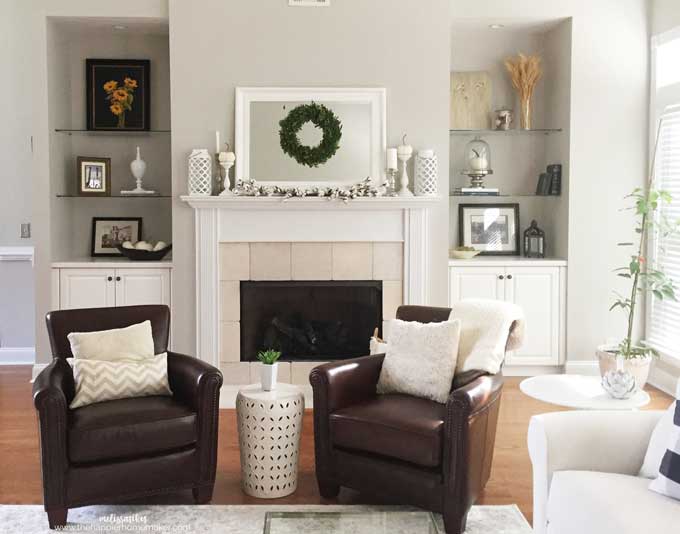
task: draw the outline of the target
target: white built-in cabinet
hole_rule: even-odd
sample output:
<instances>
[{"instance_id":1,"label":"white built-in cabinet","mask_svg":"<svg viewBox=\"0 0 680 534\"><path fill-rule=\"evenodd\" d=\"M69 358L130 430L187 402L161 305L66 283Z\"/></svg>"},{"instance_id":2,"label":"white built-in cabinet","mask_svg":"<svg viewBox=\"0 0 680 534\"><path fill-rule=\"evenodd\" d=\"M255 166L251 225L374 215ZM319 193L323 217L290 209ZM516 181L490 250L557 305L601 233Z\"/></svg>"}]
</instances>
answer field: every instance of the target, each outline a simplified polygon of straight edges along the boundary
<instances>
[{"instance_id":1,"label":"white built-in cabinet","mask_svg":"<svg viewBox=\"0 0 680 534\"><path fill-rule=\"evenodd\" d=\"M565 321L566 309L566 262L559 260L526 260L515 258L507 260L486 258L472 260L451 260L449 267L449 299L450 303L470 298L479 298L499 300L515 303L523 309L526 320L526 329L523 347L507 354L506 361L507 366L547 366L560 365L564 360Z\"/></svg>"},{"instance_id":2,"label":"white built-in cabinet","mask_svg":"<svg viewBox=\"0 0 680 534\"><path fill-rule=\"evenodd\" d=\"M53 269L52 281L53 309L65 309L157 304L171 305L171 270L169 266L140 267L96 266L88 267L78 266L74 267L57 264Z\"/></svg>"}]
</instances>

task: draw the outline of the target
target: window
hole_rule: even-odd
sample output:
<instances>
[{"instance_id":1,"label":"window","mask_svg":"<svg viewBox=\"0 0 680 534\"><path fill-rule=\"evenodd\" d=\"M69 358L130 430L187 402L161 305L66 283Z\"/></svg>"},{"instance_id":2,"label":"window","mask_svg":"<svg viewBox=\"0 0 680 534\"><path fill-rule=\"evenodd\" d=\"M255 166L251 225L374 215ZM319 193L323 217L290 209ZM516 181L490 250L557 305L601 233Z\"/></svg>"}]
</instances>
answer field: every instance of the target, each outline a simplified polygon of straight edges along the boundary
<instances>
[{"instance_id":1,"label":"window","mask_svg":"<svg viewBox=\"0 0 680 534\"><path fill-rule=\"evenodd\" d=\"M668 191L673 197L672 203L663 205L659 211L660 215L664 215L671 221L680 219L680 107L675 107L663 112L656 159L656 187ZM680 358L680 303L666 299L662 301L652 297L650 303L651 307L647 332L647 341L665 355ZM654 264L656 268L665 272L674 281L676 288L680 294L680 235L664 238L656 237L651 244Z\"/></svg>"},{"instance_id":2,"label":"window","mask_svg":"<svg viewBox=\"0 0 680 534\"><path fill-rule=\"evenodd\" d=\"M660 44L656 47L656 88L662 88L680 82L680 38L676 38Z\"/></svg>"}]
</instances>

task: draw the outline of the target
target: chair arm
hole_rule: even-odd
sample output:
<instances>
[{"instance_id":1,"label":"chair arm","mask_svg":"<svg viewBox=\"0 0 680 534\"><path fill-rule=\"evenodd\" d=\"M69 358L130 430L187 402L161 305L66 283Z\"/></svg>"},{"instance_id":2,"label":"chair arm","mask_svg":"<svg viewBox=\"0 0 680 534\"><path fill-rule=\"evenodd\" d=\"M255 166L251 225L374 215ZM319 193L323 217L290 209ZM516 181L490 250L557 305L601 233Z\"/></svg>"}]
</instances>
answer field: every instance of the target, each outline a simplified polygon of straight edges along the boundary
<instances>
[{"instance_id":1,"label":"chair arm","mask_svg":"<svg viewBox=\"0 0 680 534\"><path fill-rule=\"evenodd\" d=\"M329 363L318 366L310 372L310 382L314 391L314 402L315 409L319 408L327 413L331 413L342 408L371 398L376 395L376 388L385 354L375 355Z\"/></svg>"},{"instance_id":2,"label":"chair arm","mask_svg":"<svg viewBox=\"0 0 680 534\"><path fill-rule=\"evenodd\" d=\"M170 386L174 396L182 402L196 410L198 417L198 439L199 483L205 485L210 485L214 483L216 470L217 448L219 420L219 395L223 380L222 373L216 368L196 358L178 353L168 352L168 372Z\"/></svg>"},{"instance_id":3,"label":"chair arm","mask_svg":"<svg viewBox=\"0 0 680 534\"><path fill-rule=\"evenodd\" d=\"M533 470L534 516L534 528L536 533L544 533L546 529L546 514L551 480L554 472L564 470L584 470L636 475L641 467L653 430L663 411L570 411L538 415L531 418L528 433L528 447Z\"/></svg>"},{"instance_id":4,"label":"chair arm","mask_svg":"<svg viewBox=\"0 0 680 534\"><path fill-rule=\"evenodd\" d=\"M41 460L45 509L65 507L66 503L66 473L68 468L67 441L68 404L74 395L74 382L72 369L65 359L55 358L36 378L33 385L33 397L34 405L38 413L41 450Z\"/></svg>"},{"instance_id":5,"label":"chair arm","mask_svg":"<svg viewBox=\"0 0 680 534\"><path fill-rule=\"evenodd\" d=\"M198 411L200 416L202 403L205 402L205 389L219 390L223 381L222 373L216 368L196 358L182 354L171 352L167 352L169 384L174 396L187 405Z\"/></svg>"}]
</instances>

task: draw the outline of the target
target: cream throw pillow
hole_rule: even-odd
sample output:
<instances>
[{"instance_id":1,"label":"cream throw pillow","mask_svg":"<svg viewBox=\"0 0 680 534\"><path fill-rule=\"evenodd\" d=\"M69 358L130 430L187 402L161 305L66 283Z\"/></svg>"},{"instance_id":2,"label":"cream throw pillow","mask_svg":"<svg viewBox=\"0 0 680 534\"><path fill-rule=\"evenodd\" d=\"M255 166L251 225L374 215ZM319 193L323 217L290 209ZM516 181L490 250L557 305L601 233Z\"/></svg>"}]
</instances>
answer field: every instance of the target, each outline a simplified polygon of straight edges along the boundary
<instances>
[{"instance_id":1,"label":"cream throw pillow","mask_svg":"<svg viewBox=\"0 0 680 534\"><path fill-rule=\"evenodd\" d=\"M393 319L390 323L389 330L390 338L377 387L378 394L393 393L402 393L443 403L447 401L451 387L456 365L461 325L459 320L436 323L427 323L409 322Z\"/></svg>"},{"instance_id":2,"label":"cream throw pillow","mask_svg":"<svg viewBox=\"0 0 680 534\"><path fill-rule=\"evenodd\" d=\"M91 332L73 332L67 336L70 343L72 353L75 359L92 359L108 361L137 360L143 360L154 357L154 345L151 324L149 320L123 328Z\"/></svg>"},{"instance_id":3,"label":"cream throw pillow","mask_svg":"<svg viewBox=\"0 0 680 534\"><path fill-rule=\"evenodd\" d=\"M76 394L70 405L72 409L100 402L126 398L158 395L169 396L173 394L169 386L167 367L167 352L141 361L105 361L90 359L68 358L69 362L73 367Z\"/></svg>"}]
</instances>

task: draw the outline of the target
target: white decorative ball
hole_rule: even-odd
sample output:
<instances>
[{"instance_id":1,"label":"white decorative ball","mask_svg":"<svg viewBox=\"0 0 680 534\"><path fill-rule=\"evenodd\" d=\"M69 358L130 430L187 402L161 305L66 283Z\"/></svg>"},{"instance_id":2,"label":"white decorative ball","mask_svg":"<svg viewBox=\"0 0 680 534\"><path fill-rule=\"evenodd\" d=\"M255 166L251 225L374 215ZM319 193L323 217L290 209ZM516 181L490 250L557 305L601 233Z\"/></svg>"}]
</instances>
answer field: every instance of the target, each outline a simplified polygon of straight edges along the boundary
<instances>
[{"instance_id":1,"label":"white decorative ball","mask_svg":"<svg viewBox=\"0 0 680 534\"><path fill-rule=\"evenodd\" d=\"M158 241L154 247L153 246L153 251L158 251L162 250L168 246L164 241Z\"/></svg>"},{"instance_id":2,"label":"white decorative ball","mask_svg":"<svg viewBox=\"0 0 680 534\"><path fill-rule=\"evenodd\" d=\"M151 251L153 250L153 246L145 241L140 241L135 244L135 249L140 250Z\"/></svg>"},{"instance_id":3,"label":"white decorative ball","mask_svg":"<svg viewBox=\"0 0 680 534\"><path fill-rule=\"evenodd\" d=\"M133 249L135 248L134 244L130 241L126 241L122 243L122 247L126 249Z\"/></svg>"}]
</instances>

